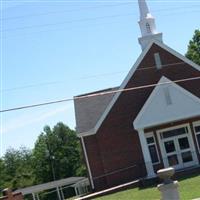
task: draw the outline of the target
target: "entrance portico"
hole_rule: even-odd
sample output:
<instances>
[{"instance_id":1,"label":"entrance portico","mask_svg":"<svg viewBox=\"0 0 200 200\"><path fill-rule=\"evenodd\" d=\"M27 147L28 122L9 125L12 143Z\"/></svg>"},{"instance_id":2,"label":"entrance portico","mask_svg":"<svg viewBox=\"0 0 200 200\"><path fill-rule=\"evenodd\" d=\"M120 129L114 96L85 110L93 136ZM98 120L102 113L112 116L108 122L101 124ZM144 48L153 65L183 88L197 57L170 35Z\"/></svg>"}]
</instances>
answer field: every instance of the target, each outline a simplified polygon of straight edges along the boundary
<instances>
[{"instance_id":1,"label":"entrance portico","mask_svg":"<svg viewBox=\"0 0 200 200\"><path fill-rule=\"evenodd\" d=\"M185 124L161 130L157 130L157 137L159 142L159 146L161 151L163 163L165 168L166 167L172 166L176 169L179 169L192 166L197 165L199 164L197 156L197 152L194 144L191 130L189 124Z\"/></svg>"},{"instance_id":2,"label":"entrance portico","mask_svg":"<svg viewBox=\"0 0 200 200\"><path fill-rule=\"evenodd\" d=\"M147 177L152 176L152 170L156 165L161 164L165 167L173 166L176 169L181 169L192 166L199 165L199 161L197 155L198 149L195 140L198 140L197 135L193 135L193 131L195 128L191 122L191 119L200 117L200 99L165 77L162 77L139 113L133 123L134 127L138 132L139 136L145 164L146 165ZM177 123L183 121L177 125L173 125ZM150 162L152 166L148 166ZM154 130L152 131L146 131L147 130Z\"/></svg>"}]
</instances>

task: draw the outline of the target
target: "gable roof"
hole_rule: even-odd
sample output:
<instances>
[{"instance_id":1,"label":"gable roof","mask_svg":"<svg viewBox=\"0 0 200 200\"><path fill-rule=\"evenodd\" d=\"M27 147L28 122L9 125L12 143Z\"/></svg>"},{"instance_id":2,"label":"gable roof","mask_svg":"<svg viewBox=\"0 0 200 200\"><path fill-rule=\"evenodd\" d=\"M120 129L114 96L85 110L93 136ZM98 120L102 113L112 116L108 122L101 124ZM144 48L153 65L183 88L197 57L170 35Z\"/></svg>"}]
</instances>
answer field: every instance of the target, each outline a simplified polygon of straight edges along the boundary
<instances>
[{"instance_id":1,"label":"gable roof","mask_svg":"<svg viewBox=\"0 0 200 200\"><path fill-rule=\"evenodd\" d=\"M119 90L120 92L115 93L102 114L96 123L95 126L86 132L80 132L82 136L87 135L91 135L96 133L100 127L110 111L118 99L121 94L123 89L125 89L126 85L127 85L131 78L134 74L141 63L146 55L154 44L155 44L163 49L176 57L197 70L200 71L200 66L199 66L188 59L182 55L177 52L166 45L158 41L152 40L145 50L143 51L133 66L124 80L119 88Z\"/></svg>"},{"instance_id":2,"label":"gable roof","mask_svg":"<svg viewBox=\"0 0 200 200\"><path fill-rule=\"evenodd\" d=\"M200 116L200 99L183 88L170 80L163 76L158 83L135 119L133 123L136 130L146 128L174 121L185 119L192 117Z\"/></svg>"},{"instance_id":3,"label":"gable roof","mask_svg":"<svg viewBox=\"0 0 200 200\"><path fill-rule=\"evenodd\" d=\"M99 94L106 93L105 95L93 96L89 98L74 98L75 111L76 119L76 125L77 123L76 131L79 133L86 133L94 128L97 122L100 118L102 114L105 110L107 106L113 97L115 93L112 93L112 91L114 91L118 89L120 87L116 87L114 88L110 88L103 90L98 91L91 93L89 93L78 96L77 97L85 96L93 94Z\"/></svg>"}]
</instances>

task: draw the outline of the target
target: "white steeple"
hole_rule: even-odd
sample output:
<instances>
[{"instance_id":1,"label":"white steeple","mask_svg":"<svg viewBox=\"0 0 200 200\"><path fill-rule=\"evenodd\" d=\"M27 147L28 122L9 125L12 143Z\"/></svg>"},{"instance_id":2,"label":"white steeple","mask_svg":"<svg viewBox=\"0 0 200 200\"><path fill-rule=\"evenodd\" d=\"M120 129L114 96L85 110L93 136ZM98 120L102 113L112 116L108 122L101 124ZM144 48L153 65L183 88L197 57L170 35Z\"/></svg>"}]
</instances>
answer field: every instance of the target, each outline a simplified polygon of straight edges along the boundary
<instances>
[{"instance_id":1,"label":"white steeple","mask_svg":"<svg viewBox=\"0 0 200 200\"><path fill-rule=\"evenodd\" d=\"M162 42L162 33L158 33L156 30L155 20L153 16L151 14L149 10L145 0L138 0L139 7L140 13L140 19L139 23L141 31L142 37L141 37L138 39L142 49L143 51L145 48L149 43L152 39L154 39Z\"/></svg>"}]
</instances>

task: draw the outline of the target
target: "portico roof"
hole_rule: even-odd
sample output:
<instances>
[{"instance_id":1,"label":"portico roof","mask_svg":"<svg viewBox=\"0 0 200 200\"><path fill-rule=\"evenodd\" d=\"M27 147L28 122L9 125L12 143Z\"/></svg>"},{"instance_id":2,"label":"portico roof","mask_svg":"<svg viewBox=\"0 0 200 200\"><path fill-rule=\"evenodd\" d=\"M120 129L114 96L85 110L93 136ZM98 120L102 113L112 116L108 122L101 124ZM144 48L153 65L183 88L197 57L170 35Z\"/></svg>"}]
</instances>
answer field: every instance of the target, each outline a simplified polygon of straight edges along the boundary
<instances>
[{"instance_id":1,"label":"portico roof","mask_svg":"<svg viewBox=\"0 0 200 200\"><path fill-rule=\"evenodd\" d=\"M88 179L84 177L71 177L63 179L50 182L42 184L37 185L24 188L16 190L15 192L20 192L24 195L29 194L36 193L46 190L52 189L58 187L69 185L71 185L77 183L81 181L87 180L88 182Z\"/></svg>"},{"instance_id":2,"label":"portico roof","mask_svg":"<svg viewBox=\"0 0 200 200\"><path fill-rule=\"evenodd\" d=\"M198 116L200 116L200 99L183 88L170 80L163 76L158 83L149 97L141 110L137 116L133 123L135 130L147 128L167 123Z\"/></svg>"}]
</instances>

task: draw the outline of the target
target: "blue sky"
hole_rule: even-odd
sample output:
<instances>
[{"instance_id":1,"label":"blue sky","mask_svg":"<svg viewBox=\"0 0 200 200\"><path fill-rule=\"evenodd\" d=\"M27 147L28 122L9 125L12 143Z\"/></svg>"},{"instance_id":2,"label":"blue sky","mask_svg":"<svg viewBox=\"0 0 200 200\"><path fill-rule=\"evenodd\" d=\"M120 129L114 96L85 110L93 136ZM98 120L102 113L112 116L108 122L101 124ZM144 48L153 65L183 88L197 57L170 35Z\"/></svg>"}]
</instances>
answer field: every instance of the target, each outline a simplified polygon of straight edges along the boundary
<instances>
[{"instance_id":1,"label":"blue sky","mask_svg":"<svg viewBox=\"0 0 200 200\"><path fill-rule=\"evenodd\" d=\"M140 54L141 50L137 40L140 34L138 22L139 16L137 1L134 0L130 1L75 1L44 1L19 1L2 1L2 39L1 43L2 47L1 58L2 83L1 87L2 109L17 107L21 106L66 98L70 98L76 95L119 85ZM43 129L44 125L48 125L52 126L61 121L74 130L75 124L73 102L68 102L59 104L24 110L3 113L1 116L1 156L8 147L18 148L22 145L32 148L37 137ZM188 43L192 36L195 29L200 27L200 1L174 1L148 0L147 2L154 17L155 17L158 31L163 32L163 38L165 43L182 54L186 52Z\"/></svg>"}]
</instances>

